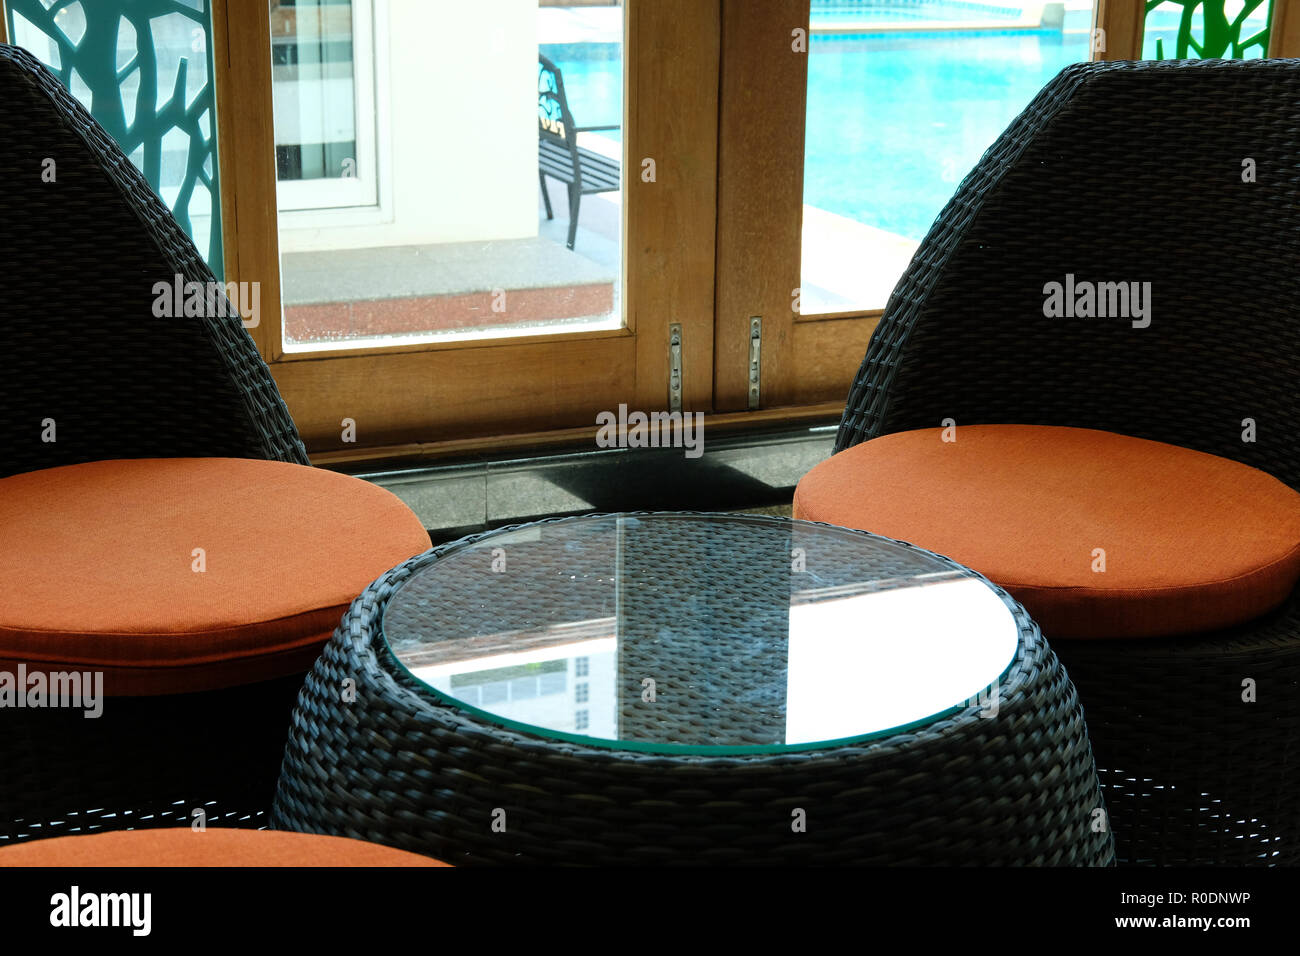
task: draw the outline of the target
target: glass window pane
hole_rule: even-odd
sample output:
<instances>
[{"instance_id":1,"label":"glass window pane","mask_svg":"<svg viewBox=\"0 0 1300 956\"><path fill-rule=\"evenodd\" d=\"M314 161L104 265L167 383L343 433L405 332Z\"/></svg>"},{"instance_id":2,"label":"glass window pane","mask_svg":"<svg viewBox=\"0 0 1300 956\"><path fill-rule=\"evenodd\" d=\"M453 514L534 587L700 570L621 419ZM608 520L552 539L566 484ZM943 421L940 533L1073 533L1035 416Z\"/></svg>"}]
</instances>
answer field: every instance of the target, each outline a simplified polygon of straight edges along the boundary
<instances>
[{"instance_id":1,"label":"glass window pane","mask_svg":"<svg viewBox=\"0 0 1300 956\"><path fill-rule=\"evenodd\" d=\"M496 0L490 4L430 0L418 3L376 3L371 0L270 0L285 349L300 350L620 327L623 8L619 3Z\"/></svg>"},{"instance_id":2,"label":"glass window pane","mask_svg":"<svg viewBox=\"0 0 1300 956\"><path fill-rule=\"evenodd\" d=\"M1089 59L1092 0L1067 0L1063 3L961 2L957 0L812 0L806 139L800 311L804 315L881 309L932 222L981 155L1042 87L1067 64Z\"/></svg>"}]
</instances>

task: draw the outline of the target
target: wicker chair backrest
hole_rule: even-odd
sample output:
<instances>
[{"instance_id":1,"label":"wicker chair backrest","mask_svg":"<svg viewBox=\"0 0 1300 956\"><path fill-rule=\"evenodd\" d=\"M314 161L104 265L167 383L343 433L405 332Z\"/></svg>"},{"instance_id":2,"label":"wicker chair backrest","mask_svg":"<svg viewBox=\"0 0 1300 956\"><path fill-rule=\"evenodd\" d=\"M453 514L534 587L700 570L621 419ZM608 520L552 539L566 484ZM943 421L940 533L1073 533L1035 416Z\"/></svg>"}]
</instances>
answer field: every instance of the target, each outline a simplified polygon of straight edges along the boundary
<instances>
[{"instance_id":1,"label":"wicker chair backrest","mask_svg":"<svg viewBox=\"0 0 1300 956\"><path fill-rule=\"evenodd\" d=\"M304 447L272 378L235 309L229 306L200 254L130 160L56 78L24 50L0 44L0 234L3 244L0 289L5 331L0 347L0 477L59 465L114 458L213 456L263 458L306 463ZM203 309L180 309L159 299L161 287L175 288L178 276L186 299L200 284Z\"/></svg>"},{"instance_id":2,"label":"wicker chair backrest","mask_svg":"<svg viewBox=\"0 0 1300 956\"><path fill-rule=\"evenodd\" d=\"M989 149L936 221L892 295L848 399L835 450L887 433L942 424L1023 423L1091 427L1174 443L1248 463L1300 488L1300 443L1295 432L1300 401L1300 60L1081 63L1063 70Z\"/></svg>"}]
</instances>

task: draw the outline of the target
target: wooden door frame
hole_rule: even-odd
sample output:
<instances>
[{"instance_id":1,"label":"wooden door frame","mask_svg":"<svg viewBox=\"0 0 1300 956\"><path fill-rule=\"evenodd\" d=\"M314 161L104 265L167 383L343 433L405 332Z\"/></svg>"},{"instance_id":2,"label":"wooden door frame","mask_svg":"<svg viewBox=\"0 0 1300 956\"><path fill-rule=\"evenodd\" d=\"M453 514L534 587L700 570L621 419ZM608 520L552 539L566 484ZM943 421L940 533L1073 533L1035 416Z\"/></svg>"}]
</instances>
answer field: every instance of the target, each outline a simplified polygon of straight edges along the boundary
<instances>
[{"instance_id":1,"label":"wooden door frame","mask_svg":"<svg viewBox=\"0 0 1300 956\"><path fill-rule=\"evenodd\" d=\"M803 193L811 0L766 0L758 17L752 0L723 0L721 112L720 116L715 357L715 408L726 413L751 408L751 337L760 333L758 407L765 410L842 403L882 309L804 316L796 312L801 277Z\"/></svg>"},{"instance_id":2,"label":"wooden door frame","mask_svg":"<svg viewBox=\"0 0 1300 956\"><path fill-rule=\"evenodd\" d=\"M1274 7L1268 55L1272 57L1300 57L1300 0L1274 0Z\"/></svg>"},{"instance_id":3,"label":"wooden door frame","mask_svg":"<svg viewBox=\"0 0 1300 956\"><path fill-rule=\"evenodd\" d=\"M251 330L310 449L319 455L356 454L342 442L342 418L357 422L357 444L377 449L470 441L493 435L578 428L595 432L594 413L622 402L645 411L668 409L669 327L680 324L685 351L682 367L682 410L711 411L713 383L713 278L716 220L717 94L721 0L625 0L624 277L625 328L603 332L567 334L555 332L493 340L424 343L394 347L286 353L282 340L278 226L266 210L275 210L275 162L271 104L270 17L266 0L214 0L217 83L228 279L260 282L263 313L277 318ZM646 158L655 160L653 180L640 175Z\"/></svg>"},{"instance_id":4,"label":"wooden door frame","mask_svg":"<svg viewBox=\"0 0 1300 956\"><path fill-rule=\"evenodd\" d=\"M716 264L714 404L719 411L738 411L750 408L751 324L759 320L759 404L770 407L796 403L790 344L795 333L794 296L800 282L800 268L810 0L772 0L761 7L762 17L747 0L723 0L717 217L719 224Z\"/></svg>"},{"instance_id":5,"label":"wooden door frame","mask_svg":"<svg viewBox=\"0 0 1300 956\"><path fill-rule=\"evenodd\" d=\"M1094 61L1131 60L1140 59L1145 17L1145 0L1095 0L1093 22L1094 33L1092 55ZM1101 30L1105 40L1103 49L1098 49L1096 30Z\"/></svg>"}]
</instances>

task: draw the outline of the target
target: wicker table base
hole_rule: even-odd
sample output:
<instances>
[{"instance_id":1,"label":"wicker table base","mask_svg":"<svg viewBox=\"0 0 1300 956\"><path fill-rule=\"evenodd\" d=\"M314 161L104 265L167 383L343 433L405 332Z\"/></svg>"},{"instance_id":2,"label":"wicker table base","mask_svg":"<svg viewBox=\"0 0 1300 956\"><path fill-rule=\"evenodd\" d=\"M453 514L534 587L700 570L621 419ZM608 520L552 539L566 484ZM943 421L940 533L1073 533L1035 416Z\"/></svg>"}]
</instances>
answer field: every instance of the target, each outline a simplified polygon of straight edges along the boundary
<instances>
[{"instance_id":1,"label":"wicker table base","mask_svg":"<svg viewBox=\"0 0 1300 956\"><path fill-rule=\"evenodd\" d=\"M1078 697L1056 658L1027 614L1000 590L1019 630L1019 651L1000 681L997 715L983 718L976 702L926 724L869 740L785 753L730 754L650 753L555 739L490 720L439 698L397 662L382 629L384 613L402 587L464 545L486 540L477 536L425 553L388 573L359 596L314 668L298 700L273 814L276 827L354 837L435 856L450 863L717 864L1110 865L1113 849ZM718 548L720 562L732 553L723 534L691 545ZM545 599L541 588L514 592L520 605ZM876 542L884 540L836 528L836 533Z\"/></svg>"}]
</instances>

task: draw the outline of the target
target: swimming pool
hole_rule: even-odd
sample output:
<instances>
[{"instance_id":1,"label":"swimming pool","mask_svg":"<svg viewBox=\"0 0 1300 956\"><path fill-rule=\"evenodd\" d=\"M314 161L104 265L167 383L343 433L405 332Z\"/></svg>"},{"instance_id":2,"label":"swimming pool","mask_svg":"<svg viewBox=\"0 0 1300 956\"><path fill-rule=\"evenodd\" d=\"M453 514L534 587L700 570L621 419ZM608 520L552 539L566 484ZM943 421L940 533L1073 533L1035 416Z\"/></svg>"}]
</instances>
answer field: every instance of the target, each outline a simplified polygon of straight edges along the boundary
<instances>
[{"instance_id":1,"label":"swimming pool","mask_svg":"<svg viewBox=\"0 0 1300 956\"><path fill-rule=\"evenodd\" d=\"M913 240L920 240L966 173L1035 94L1064 67L1089 57L1090 11L1069 5L1063 27L1032 29L979 29L977 24L1019 19L1019 3L893 0L813 0L809 68L804 200L808 204ZM540 48L562 68L570 103L579 125L620 123L622 90L621 47L618 43L548 44ZM1158 10L1145 38L1150 48L1158 36L1171 46L1178 15ZM907 22L964 21L962 29L897 29ZM861 31L818 34L818 26L862 25Z\"/></svg>"},{"instance_id":2,"label":"swimming pool","mask_svg":"<svg viewBox=\"0 0 1300 956\"><path fill-rule=\"evenodd\" d=\"M1056 31L956 32L878 36L814 36L810 48L804 191L804 202L911 239L921 239L958 184L1007 125L1061 68L1087 58L1088 37Z\"/></svg>"}]
</instances>

